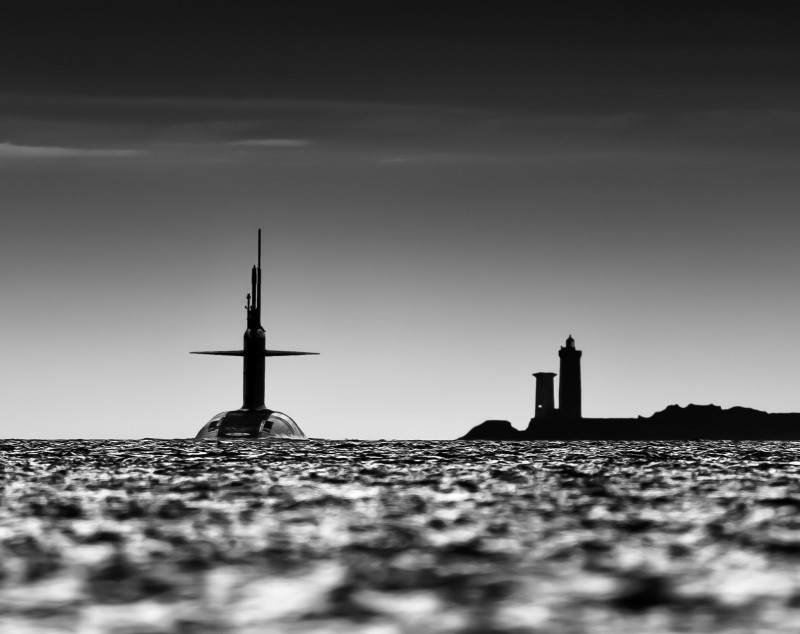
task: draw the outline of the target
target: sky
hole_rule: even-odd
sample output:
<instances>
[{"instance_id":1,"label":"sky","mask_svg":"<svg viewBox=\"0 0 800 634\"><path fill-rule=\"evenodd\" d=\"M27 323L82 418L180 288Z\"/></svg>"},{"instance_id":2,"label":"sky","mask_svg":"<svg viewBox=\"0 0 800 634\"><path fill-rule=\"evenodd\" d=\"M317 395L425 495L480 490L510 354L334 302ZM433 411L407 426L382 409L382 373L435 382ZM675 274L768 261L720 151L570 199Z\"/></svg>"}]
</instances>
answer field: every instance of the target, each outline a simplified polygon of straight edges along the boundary
<instances>
[{"instance_id":1,"label":"sky","mask_svg":"<svg viewBox=\"0 0 800 634\"><path fill-rule=\"evenodd\" d=\"M536 371L558 371L558 349L571 333L582 351L584 417L648 416L670 404L739 405L777 412L800 411L800 277L800 49L789 2L359 2L30 2L11 3L0 26L0 317L2 437L87 438L191 437L213 414L241 406L241 359L191 356L190 350L237 349L245 327L244 305L259 227L264 231L264 324L268 348L316 351L321 356L267 359L267 407L290 414L309 436L333 438L455 438L485 419L506 419L523 429L533 414Z\"/></svg>"}]
</instances>

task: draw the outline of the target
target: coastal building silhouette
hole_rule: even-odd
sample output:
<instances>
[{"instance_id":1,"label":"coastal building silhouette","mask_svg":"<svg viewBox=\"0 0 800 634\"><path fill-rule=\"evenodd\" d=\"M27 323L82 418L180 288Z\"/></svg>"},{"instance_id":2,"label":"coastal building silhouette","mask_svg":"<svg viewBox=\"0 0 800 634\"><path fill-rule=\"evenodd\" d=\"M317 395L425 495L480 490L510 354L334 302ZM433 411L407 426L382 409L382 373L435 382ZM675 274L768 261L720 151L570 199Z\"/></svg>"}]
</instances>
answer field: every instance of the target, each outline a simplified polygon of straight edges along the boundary
<instances>
[{"instance_id":1,"label":"coastal building silhouette","mask_svg":"<svg viewBox=\"0 0 800 634\"><path fill-rule=\"evenodd\" d=\"M532 374L536 379L535 418L547 418L553 416L555 412L554 391L554 378L556 374L552 372L539 372Z\"/></svg>"},{"instance_id":2,"label":"coastal building silhouette","mask_svg":"<svg viewBox=\"0 0 800 634\"><path fill-rule=\"evenodd\" d=\"M578 419L582 417L581 406L581 379L580 360L583 352L576 349L574 338L570 334L566 341L566 345L561 347L559 351L560 363L559 396L559 416L563 418Z\"/></svg>"},{"instance_id":3,"label":"coastal building silhouette","mask_svg":"<svg viewBox=\"0 0 800 634\"><path fill-rule=\"evenodd\" d=\"M582 418L580 351L576 349L574 338L570 335L560 350L559 408L553 410L553 379L556 375L550 372L536 372L536 411L525 430L516 430L508 420L487 420L471 429L461 440L684 440L693 439L716 440L800 440L800 413L772 413L739 406L726 409L716 405L671 405L649 417L625 418Z\"/></svg>"},{"instance_id":4,"label":"coastal building silhouette","mask_svg":"<svg viewBox=\"0 0 800 634\"><path fill-rule=\"evenodd\" d=\"M554 378L557 373L549 372L537 372L532 374L536 379L535 419L546 419L556 417L560 419L582 419L581 388L581 377L580 360L583 353L575 348L575 340L570 334L565 343L559 350L560 363L559 396L558 408L555 407L554 396Z\"/></svg>"}]
</instances>

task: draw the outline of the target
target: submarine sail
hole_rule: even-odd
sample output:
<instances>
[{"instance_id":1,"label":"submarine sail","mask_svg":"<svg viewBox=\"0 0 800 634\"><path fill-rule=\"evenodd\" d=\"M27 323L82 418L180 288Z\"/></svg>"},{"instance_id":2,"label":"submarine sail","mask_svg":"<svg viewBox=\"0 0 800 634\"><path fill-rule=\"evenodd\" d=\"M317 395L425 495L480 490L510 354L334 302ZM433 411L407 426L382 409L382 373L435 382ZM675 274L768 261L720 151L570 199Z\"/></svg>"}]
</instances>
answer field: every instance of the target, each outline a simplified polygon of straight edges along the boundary
<instances>
[{"instance_id":1,"label":"submarine sail","mask_svg":"<svg viewBox=\"0 0 800 634\"><path fill-rule=\"evenodd\" d=\"M251 271L251 291L247 296L246 308L247 322L243 340L243 346L241 350L191 352L197 354L243 357L243 404L240 409L221 413L213 417L197 434L196 439L246 438L253 439L283 438L306 439L305 435L295 421L286 414L269 409L265 404L265 357L315 355L319 353L267 349L264 329L261 324L261 229L258 233L258 259Z\"/></svg>"}]
</instances>

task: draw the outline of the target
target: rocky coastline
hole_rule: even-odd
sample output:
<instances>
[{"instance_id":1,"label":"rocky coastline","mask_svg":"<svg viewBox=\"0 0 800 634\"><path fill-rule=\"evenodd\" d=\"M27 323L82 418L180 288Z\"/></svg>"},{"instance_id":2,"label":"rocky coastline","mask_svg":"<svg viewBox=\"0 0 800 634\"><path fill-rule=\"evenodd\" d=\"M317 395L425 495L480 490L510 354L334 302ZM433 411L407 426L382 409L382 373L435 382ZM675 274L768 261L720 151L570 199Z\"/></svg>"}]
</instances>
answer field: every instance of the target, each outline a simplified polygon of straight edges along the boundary
<instances>
[{"instance_id":1,"label":"rocky coastline","mask_svg":"<svg viewBox=\"0 0 800 634\"><path fill-rule=\"evenodd\" d=\"M649 417L625 418L576 418L559 415L558 410L546 418L532 418L525 430L518 430L505 420L488 420L474 427L460 439L467 440L691 440L800 440L800 413L770 413L743 407L734 407L726 409L716 405L692 405L685 406L671 405Z\"/></svg>"}]
</instances>

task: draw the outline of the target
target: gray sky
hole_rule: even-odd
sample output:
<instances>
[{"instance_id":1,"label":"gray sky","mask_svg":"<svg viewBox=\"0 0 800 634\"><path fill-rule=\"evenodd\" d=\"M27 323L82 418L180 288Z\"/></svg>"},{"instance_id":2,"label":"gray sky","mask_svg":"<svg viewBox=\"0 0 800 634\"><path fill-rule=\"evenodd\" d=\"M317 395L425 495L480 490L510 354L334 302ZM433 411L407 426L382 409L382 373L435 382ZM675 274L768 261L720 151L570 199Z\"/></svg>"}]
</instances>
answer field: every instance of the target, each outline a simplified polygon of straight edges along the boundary
<instances>
[{"instance_id":1,"label":"gray sky","mask_svg":"<svg viewBox=\"0 0 800 634\"><path fill-rule=\"evenodd\" d=\"M584 416L645 416L671 403L742 405L773 411L798 411L798 232L800 112L797 46L777 3L703 3L692 13L636 9L637 3L609 3L603 12L572 2L546 11L515 3L454 12L455 5L351 4L345 14L304 2L250 13L246 4L208 5L125 3L100 11L101 3L75 3L70 11L35 2L14 14L0 46L4 90L0 94L0 276L3 292L1 373L5 437L189 437L215 413L241 405L241 360L189 356L188 351L239 346L257 227L265 231L264 323L270 347L320 351L321 357L268 359L267 405L290 414L310 436L377 438L450 438L487 418L506 418L523 427L533 413L534 371L558 370L557 350L571 332L583 355Z\"/></svg>"}]
</instances>

